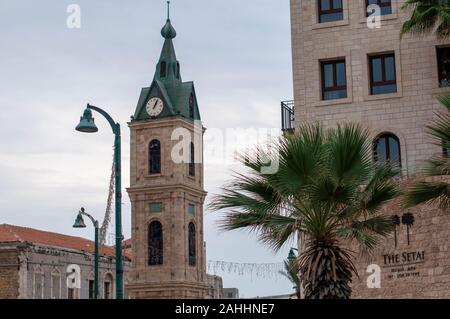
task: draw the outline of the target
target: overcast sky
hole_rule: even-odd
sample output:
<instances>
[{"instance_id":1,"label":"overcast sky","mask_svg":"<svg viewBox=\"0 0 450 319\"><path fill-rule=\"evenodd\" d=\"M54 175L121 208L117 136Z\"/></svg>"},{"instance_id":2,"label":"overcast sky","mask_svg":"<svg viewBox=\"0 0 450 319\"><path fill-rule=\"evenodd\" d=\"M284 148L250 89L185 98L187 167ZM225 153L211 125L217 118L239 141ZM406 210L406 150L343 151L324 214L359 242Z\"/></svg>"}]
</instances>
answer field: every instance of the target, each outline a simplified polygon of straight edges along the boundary
<instances>
[{"instance_id":1,"label":"overcast sky","mask_svg":"<svg viewBox=\"0 0 450 319\"><path fill-rule=\"evenodd\" d=\"M129 186L129 132L126 123L134 112L141 88L150 85L163 42L160 32L166 17L166 0L134 0L130 1L108 0L0 0L0 206L0 223L7 223L91 238L93 232L90 228L81 231L70 228L81 205L101 221L105 209L112 157L113 136L106 121L96 115L99 134L87 135L73 131L87 102L103 107L123 126L123 219L125 236L130 237L130 201L124 189ZM292 98L292 83L289 8L289 0L172 0L171 19L178 34L174 42L184 81L194 81L203 123L208 128L271 128L280 126L279 101ZM287 255L289 246L277 254L257 242L254 236L245 232L219 233L217 229L218 214L205 212L205 236L208 259L244 263L266 263L281 262ZM224 279L225 287L238 287L244 297L290 293L292 285L287 280L240 276L226 272L218 272ZM233 166L205 163L205 187L210 195L219 192L219 187L228 180ZM81 6L81 29L67 28L67 6L74 3Z\"/></svg>"}]
</instances>

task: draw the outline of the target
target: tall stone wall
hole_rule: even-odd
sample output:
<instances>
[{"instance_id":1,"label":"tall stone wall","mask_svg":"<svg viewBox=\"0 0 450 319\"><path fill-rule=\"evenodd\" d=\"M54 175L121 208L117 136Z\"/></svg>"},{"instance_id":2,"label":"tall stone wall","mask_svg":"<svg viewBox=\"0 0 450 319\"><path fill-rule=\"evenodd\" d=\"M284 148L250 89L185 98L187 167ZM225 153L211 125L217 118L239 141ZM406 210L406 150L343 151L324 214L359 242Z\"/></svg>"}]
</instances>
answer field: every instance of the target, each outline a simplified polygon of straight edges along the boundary
<instances>
[{"instance_id":1,"label":"tall stone wall","mask_svg":"<svg viewBox=\"0 0 450 319\"><path fill-rule=\"evenodd\" d=\"M364 256L359 254L356 259L356 263L360 278L354 278L353 287L353 298L450 298L450 212L441 209L435 205L423 205L409 209L403 209L399 198L385 207L384 211L385 215L398 215L400 219L400 225L396 227L396 231L388 238L382 241L371 257ZM409 228L409 244L408 241L408 227L402 223L402 216L407 213L411 213L414 217L414 223ZM407 184L412 184L411 179Z\"/></svg>"}]
</instances>

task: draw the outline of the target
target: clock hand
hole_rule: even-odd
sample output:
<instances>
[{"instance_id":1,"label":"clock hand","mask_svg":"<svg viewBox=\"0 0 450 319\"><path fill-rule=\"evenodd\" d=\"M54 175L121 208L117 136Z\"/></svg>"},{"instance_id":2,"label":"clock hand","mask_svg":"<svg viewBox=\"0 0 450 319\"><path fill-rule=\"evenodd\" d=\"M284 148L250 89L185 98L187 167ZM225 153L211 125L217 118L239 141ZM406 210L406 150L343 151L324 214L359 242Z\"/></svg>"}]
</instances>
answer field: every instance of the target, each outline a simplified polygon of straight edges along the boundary
<instances>
[{"instance_id":1,"label":"clock hand","mask_svg":"<svg viewBox=\"0 0 450 319\"><path fill-rule=\"evenodd\" d=\"M156 101L152 109L154 110L158 103L158 101Z\"/></svg>"}]
</instances>

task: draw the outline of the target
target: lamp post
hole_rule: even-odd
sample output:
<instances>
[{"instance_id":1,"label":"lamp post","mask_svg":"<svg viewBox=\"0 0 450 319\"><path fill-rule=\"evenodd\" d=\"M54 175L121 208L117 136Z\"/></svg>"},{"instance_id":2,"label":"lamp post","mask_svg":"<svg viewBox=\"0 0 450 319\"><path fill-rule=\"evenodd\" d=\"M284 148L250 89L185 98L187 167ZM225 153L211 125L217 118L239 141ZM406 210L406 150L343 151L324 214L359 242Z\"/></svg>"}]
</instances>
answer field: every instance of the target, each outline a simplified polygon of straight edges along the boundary
<instances>
[{"instance_id":1,"label":"lamp post","mask_svg":"<svg viewBox=\"0 0 450 319\"><path fill-rule=\"evenodd\" d=\"M76 129L78 131L86 133L94 133L98 131L98 129L95 124L94 118L92 116L92 109L105 117L111 126L114 136L115 134L114 151L115 181L115 214L116 252L116 299L123 299L123 273L121 244L123 239L122 234L121 211L121 199L122 195L121 190L121 133L120 124L115 122L109 114L100 108L92 105L88 104L84 112Z\"/></svg>"},{"instance_id":2,"label":"lamp post","mask_svg":"<svg viewBox=\"0 0 450 319\"><path fill-rule=\"evenodd\" d=\"M296 261L297 257L294 251L298 251L299 250L295 248L291 248L288 255L287 260L288 262L288 266L291 268L290 271L291 272L295 269L294 264ZM296 283L296 286L292 287L295 289L297 297L300 299L303 299L303 292L302 285L300 279L300 275L298 272L296 275L298 279L298 286Z\"/></svg>"},{"instance_id":3,"label":"lamp post","mask_svg":"<svg viewBox=\"0 0 450 319\"><path fill-rule=\"evenodd\" d=\"M83 215L88 217L92 222L94 224L95 230L94 265L94 299L98 299L99 291L98 287L99 285L99 238L98 240L99 232L99 226L98 221L93 218L90 214L86 213L84 208L81 208L74 223L73 228L87 228L84 222Z\"/></svg>"}]
</instances>

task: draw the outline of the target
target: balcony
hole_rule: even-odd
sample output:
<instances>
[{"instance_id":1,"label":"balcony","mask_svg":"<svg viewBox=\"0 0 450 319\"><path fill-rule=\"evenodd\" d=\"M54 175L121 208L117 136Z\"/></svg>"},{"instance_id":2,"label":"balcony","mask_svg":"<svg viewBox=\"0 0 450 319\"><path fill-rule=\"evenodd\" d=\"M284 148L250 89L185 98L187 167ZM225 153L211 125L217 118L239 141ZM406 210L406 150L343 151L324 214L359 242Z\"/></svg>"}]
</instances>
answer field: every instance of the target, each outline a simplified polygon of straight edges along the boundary
<instances>
[{"instance_id":1,"label":"balcony","mask_svg":"<svg viewBox=\"0 0 450 319\"><path fill-rule=\"evenodd\" d=\"M294 101L285 101L281 102L281 111L282 131L285 132L292 132L294 129Z\"/></svg>"}]
</instances>

